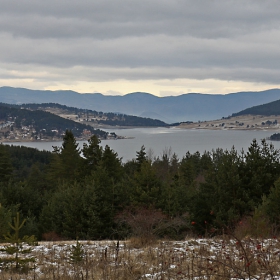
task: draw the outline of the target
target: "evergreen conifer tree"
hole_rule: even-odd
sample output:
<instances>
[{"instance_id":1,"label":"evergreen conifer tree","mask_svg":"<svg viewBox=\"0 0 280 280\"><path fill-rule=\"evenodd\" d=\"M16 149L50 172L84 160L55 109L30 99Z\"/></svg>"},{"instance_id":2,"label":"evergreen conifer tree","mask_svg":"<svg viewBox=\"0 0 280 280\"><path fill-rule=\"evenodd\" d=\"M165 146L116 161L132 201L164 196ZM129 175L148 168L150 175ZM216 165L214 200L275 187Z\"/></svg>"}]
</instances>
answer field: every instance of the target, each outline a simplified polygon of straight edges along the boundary
<instances>
[{"instance_id":1,"label":"evergreen conifer tree","mask_svg":"<svg viewBox=\"0 0 280 280\"><path fill-rule=\"evenodd\" d=\"M5 240L11 244L7 246L2 251L13 256L6 258L1 258L0 263L2 262L4 266L8 268L13 264L16 270L20 270L25 271L29 269L28 264L35 262L35 257L30 256L31 248L24 248L24 243L34 244L36 240L34 236L24 236L22 239L20 236L20 231L25 224L26 220L20 221L19 212L17 212L16 217L13 218L13 223L9 223L10 227L14 232L13 233L9 233L5 236ZM28 255L25 258L24 255Z\"/></svg>"},{"instance_id":2,"label":"evergreen conifer tree","mask_svg":"<svg viewBox=\"0 0 280 280\"><path fill-rule=\"evenodd\" d=\"M142 144L140 151L137 151L136 154L136 161L138 165L138 170L140 170L141 166L142 163L147 161L147 158L145 150L145 146L143 145Z\"/></svg>"},{"instance_id":3,"label":"evergreen conifer tree","mask_svg":"<svg viewBox=\"0 0 280 280\"><path fill-rule=\"evenodd\" d=\"M79 177L79 171L81 167L82 161L76 140L72 132L66 129L63 139L62 148L54 147L54 157L50 165L49 177L52 181L56 181L60 179L60 180L65 181L65 180L72 181Z\"/></svg>"},{"instance_id":4,"label":"evergreen conifer tree","mask_svg":"<svg viewBox=\"0 0 280 280\"><path fill-rule=\"evenodd\" d=\"M76 245L72 245L70 251L70 262L73 264L79 264L83 261L85 252L84 251L83 245L77 240L76 243Z\"/></svg>"},{"instance_id":5,"label":"evergreen conifer tree","mask_svg":"<svg viewBox=\"0 0 280 280\"><path fill-rule=\"evenodd\" d=\"M9 224L11 217L11 212L1 205L1 202L0 205L0 240L3 240L5 233L6 235L9 230Z\"/></svg>"},{"instance_id":6,"label":"evergreen conifer tree","mask_svg":"<svg viewBox=\"0 0 280 280\"><path fill-rule=\"evenodd\" d=\"M81 183L75 182L71 184L69 183L64 183L58 186L57 190L50 198L47 203L43 208L40 218L40 222L43 233L54 232L60 236L67 238L75 239L78 236L84 239L96 239L100 237L96 234L100 226L100 223L98 219L98 214L96 202L96 191L93 182L88 181L85 183Z\"/></svg>"},{"instance_id":7,"label":"evergreen conifer tree","mask_svg":"<svg viewBox=\"0 0 280 280\"><path fill-rule=\"evenodd\" d=\"M130 185L131 197L134 205L145 205L149 206L154 205L152 206L158 207L161 199L162 191L162 183L156 175L155 171L152 167L151 162L146 160L141 165L140 170L135 173L133 177L130 181Z\"/></svg>"},{"instance_id":8,"label":"evergreen conifer tree","mask_svg":"<svg viewBox=\"0 0 280 280\"><path fill-rule=\"evenodd\" d=\"M240 169L240 176L242 179L242 183L243 187L247 194L248 200L248 204L253 208L258 206L262 201L262 195L268 195L271 188L273 188L275 181L279 178L280 170L280 151L274 148L273 144L269 144L263 139L260 144L254 139L246 154L243 154L243 163Z\"/></svg>"},{"instance_id":9,"label":"evergreen conifer tree","mask_svg":"<svg viewBox=\"0 0 280 280\"><path fill-rule=\"evenodd\" d=\"M95 170L96 170L97 166L99 163L102 157L103 152L103 148L100 145L100 140L97 136L93 135L88 141L88 144L85 143L83 146L82 152L84 157L84 167L83 165L85 175L90 175L91 172Z\"/></svg>"},{"instance_id":10,"label":"evergreen conifer tree","mask_svg":"<svg viewBox=\"0 0 280 280\"><path fill-rule=\"evenodd\" d=\"M3 144L0 144L0 182L7 182L12 176L13 169L10 158Z\"/></svg>"}]
</instances>

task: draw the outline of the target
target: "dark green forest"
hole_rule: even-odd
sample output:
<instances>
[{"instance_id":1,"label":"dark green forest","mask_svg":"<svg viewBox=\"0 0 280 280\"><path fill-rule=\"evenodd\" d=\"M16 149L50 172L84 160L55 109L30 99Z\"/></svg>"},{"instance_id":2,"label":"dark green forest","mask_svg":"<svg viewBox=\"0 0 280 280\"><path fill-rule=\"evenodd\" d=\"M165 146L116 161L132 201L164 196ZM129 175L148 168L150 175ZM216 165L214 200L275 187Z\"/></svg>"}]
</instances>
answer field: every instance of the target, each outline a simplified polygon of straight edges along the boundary
<instances>
[{"instance_id":1,"label":"dark green forest","mask_svg":"<svg viewBox=\"0 0 280 280\"><path fill-rule=\"evenodd\" d=\"M108 146L102 149L99 138L92 136L80 150L72 132L67 130L64 135L62 146L53 148L53 152L40 151L30 148L0 145L0 237L7 233L11 219L18 212L26 221L21 235L35 235L39 240L82 239L124 239L134 235L151 234L165 238L180 239L189 234L211 236L234 232L243 224L251 224L253 229L265 229L268 235L279 231L280 207L280 153L264 140L259 143L254 139L247 151L225 150L219 149L201 154L197 152L193 154L187 152L181 160L174 154L165 153L160 157L148 159L144 145L135 152L135 159L125 162Z\"/></svg>"},{"instance_id":2,"label":"dark green forest","mask_svg":"<svg viewBox=\"0 0 280 280\"><path fill-rule=\"evenodd\" d=\"M276 115L280 115L280 100L278 100L266 104L255 106L248 108L237 113L232 114L232 118L233 117L244 115L260 115L267 116Z\"/></svg>"}]
</instances>

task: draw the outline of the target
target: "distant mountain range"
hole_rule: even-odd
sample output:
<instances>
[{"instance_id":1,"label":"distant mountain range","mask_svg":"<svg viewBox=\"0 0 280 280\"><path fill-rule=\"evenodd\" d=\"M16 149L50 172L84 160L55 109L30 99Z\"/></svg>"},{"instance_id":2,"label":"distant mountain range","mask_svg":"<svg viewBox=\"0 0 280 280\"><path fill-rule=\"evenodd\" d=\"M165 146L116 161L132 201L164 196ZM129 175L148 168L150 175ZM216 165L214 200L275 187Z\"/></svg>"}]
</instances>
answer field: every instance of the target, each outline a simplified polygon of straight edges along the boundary
<instances>
[{"instance_id":1,"label":"distant mountain range","mask_svg":"<svg viewBox=\"0 0 280 280\"><path fill-rule=\"evenodd\" d=\"M13 104L32 103L47 103L51 102L78 108L95 110L105 112L113 112L144 117L149 117L159 119L167 123L188 121L209 120L219 119L233 114L233 113L241 111L249 107L255 106L274 101L280 99L280 89L274 89L257 92L241 92L222 95L218 94L203 94L195 93L185 94L178 96L158 97L148 93L137 92L128 94L123 96L107 96L99 93L89 94L82 94L72 91L51 91L31 90L22 88L0 87L0 102Z\"/></svg>"}]
</instances>

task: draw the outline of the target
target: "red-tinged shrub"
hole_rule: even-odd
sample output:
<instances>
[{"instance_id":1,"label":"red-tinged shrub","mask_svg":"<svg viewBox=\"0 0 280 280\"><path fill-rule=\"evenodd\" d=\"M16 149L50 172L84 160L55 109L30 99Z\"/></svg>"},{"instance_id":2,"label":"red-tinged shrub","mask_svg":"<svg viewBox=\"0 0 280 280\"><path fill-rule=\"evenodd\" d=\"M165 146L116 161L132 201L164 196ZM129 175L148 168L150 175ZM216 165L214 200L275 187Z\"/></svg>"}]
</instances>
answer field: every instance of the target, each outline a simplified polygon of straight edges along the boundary
<instances>
[{"instance_id":1,"label":"red-tinged shrub","mask_svg":"<svg viewBox=\"0 0 280 280\"><path fill-rule=\"evenodd\" d=\"M120 213L116 216L115 221L119 224L126 224L130 228L133 239L135 242L135 238L140 240L140 245L146 245L150 243L155 241L159 236L164 236L166 231L167 232L173 229L176 231L176 229L182 226L183 222L178 219L170 219L164 214L159 210L152 208L139 207L133 208L132 207L126 209Z\"/></svg>"},{"instance_id":2,"label":"red-tinged shrub","mask_svg":"<svg viewBox=\"0 0 280 280\"><path fill-rule=\"evenodd\" d=\"M57 233L52 231L52 232L43 233L42 235L42 239L46 241L61 241L62 239Z\"/></svg>"}]
</instances>

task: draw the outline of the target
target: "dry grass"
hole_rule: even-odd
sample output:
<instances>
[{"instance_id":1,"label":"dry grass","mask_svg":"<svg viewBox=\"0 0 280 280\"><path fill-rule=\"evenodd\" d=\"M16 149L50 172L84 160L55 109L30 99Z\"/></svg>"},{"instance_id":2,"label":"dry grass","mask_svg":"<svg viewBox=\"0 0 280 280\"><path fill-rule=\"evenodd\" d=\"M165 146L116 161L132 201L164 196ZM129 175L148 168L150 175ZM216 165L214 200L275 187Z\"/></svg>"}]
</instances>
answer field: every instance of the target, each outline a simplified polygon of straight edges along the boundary
<instances>
[{"instance_id":1,"label":"dry grass","mask_svg":"<svg viewBox=\"0 0 280 280\"><path fill-rule=\"evenodd\" d=\"M83 242L84 256L82 263L74 264L70 262L71 247L76 242L44 242L35 247L32 254L36 257L35 269L30 270L27 274L18 274L9 270L1 270L0 279L11 279L15 280L32 279L54 279L58 280L71 279L119 279L123 280L144 279L207 279L211 280L226 279L280 279L280 243L278 239L271 239L259 240L250 238L242 240L226 238L222 239L191 239L179 242L163 241L140 248L134 248L135 241L120 242L118 247L118 243L113 241L93 242Z\"/></svg>"},{"instance_id":2,"label":"dry grass","mask_svg":"<svg viewBox=\"0 0 280 280\"><path fill-rule=\"evenodd\" d=\"M198 122L190 123L183 123L179 126L180 128L191 129L195 128L198 129L205 129L218 130L222 129L237 130L279 130L280 119L279 115L275 116L275 115L268 116L254 115L244 115L242 116L232 117L228 118L215 120ZM274 122L276 119L278 124L273 125L262 124L270 121Z\"/></svg>"}]
</instances>

